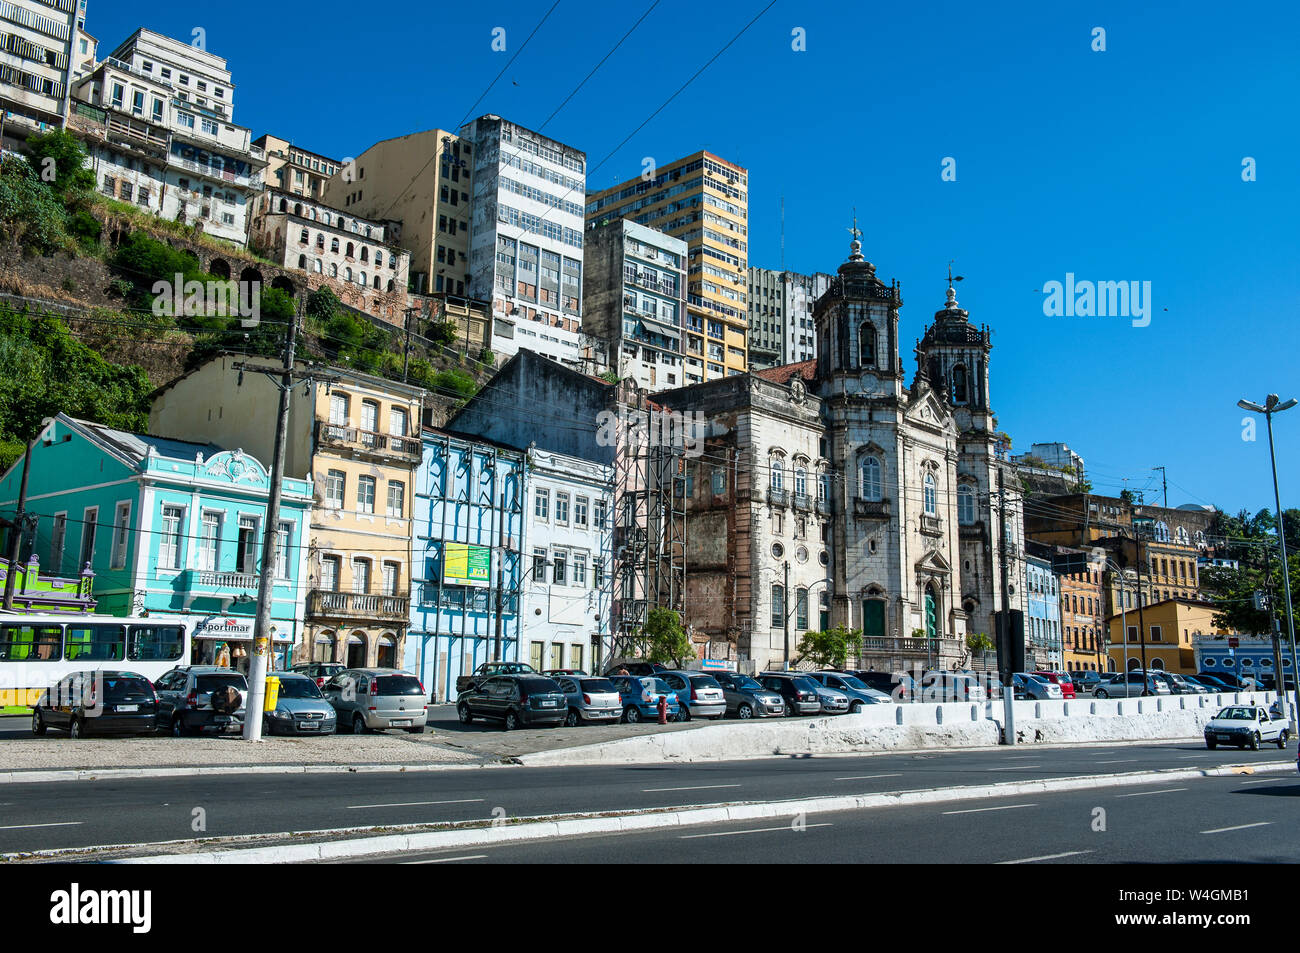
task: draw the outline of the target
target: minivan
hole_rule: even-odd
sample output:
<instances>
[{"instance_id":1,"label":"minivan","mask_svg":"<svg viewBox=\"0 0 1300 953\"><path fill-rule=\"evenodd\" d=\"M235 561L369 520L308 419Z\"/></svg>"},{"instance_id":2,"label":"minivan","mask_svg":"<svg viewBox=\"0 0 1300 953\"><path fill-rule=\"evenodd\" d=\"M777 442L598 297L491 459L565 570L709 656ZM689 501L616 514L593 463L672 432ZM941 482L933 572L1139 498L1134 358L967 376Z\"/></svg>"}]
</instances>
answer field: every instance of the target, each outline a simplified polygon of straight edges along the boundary
<instances>
[{"instance_id":1,"label":"minivan","mask_svg":"<svg viewBox=\"0 0 1300 953\"><path fill-rule=\"evenodd\" d=\"M345 669L326 682L321 692L336 712L339 726L348 725L354 734L398 728L413 734L422 733L427 721L424 690L421 681L412 673L390 668Z\"/></svg>"}]
</instances>

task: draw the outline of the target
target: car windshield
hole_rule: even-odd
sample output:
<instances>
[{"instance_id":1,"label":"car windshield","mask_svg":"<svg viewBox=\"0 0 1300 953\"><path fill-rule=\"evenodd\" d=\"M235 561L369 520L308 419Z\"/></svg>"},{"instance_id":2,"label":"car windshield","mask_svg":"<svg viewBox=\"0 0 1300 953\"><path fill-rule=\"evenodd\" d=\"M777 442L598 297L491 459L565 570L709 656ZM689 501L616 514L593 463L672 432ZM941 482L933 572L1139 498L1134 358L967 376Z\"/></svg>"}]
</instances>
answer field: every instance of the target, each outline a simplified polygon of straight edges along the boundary
<instances>
[{"instance_id":1,"label":"car windshield","mask_svg":"<svg viewBox=\"0 0 1300 953\"><path fill-rule=\"evenodd\" d=\"M645 690L658 693L670 693L674 690L662 679L653 677L643 677L637 680Z\"/></svg>"},{"instance_id":2,"label":"car windshield","mask_svg":"<svg viewBox=\"0 0 1300 953\"><path fill-rule=\"evenodd\" d=\"M581 680L581 687L584 692L595 693L612 693L617 691L616 687L610 680L602 678L589 678Z\"/></svg>"},{"instance_id":3,"label":"car windshield","mask_svg":"<svg viewBox=\"0 0 1300 953\"><path fill-rule=\"evenodd\" d=\"M385 675L377 678L378 686L378 696L392 696L423 695L423 690L419 681L416 677L409 675Z\"/></svg>"},{"instance_id":4,"label":"car windshield","mask_svg":"<svg viewBox=\"0 0 1300 953\"><path fill-rule=\"evenodd\" d=\"M860 691L868 691L868 686L852 675L840 675L837 677L841 680L845 687Z\"/></svg>"},{"instance_id":5,"label":"car windshield","mask_svg":"<svg viewBox=\"0 0 1300 953\"><path fill-rule=\"evenodd\" d=\"M307 678L290 678L280 677L278 693L279 698L319 699L323 697L314 680Z\"/></svg>"},{"instance_id":6,"label":"car windshield","mask_svg":"<svg viewBox=\"0 0 1300 953\"><path fill-rule=\"evenodd\" d=\"M756 678L751 678L747 675L733 675L731 678L731 686L738 691L745 691L758 692L764 690Z\"/></svg>"},{"instance_id":7,"label":"car windshield","mask_svg":"<svg viewBox=\"0 0 1300 953\"><path fill-rule=\"evenodd\" d=\"M1029 676L1031 678L1042 684L1050 684L1050 680L1043 676L1034 674Z\"/></svg>"},{"instance_id":8,"label":"car windshield","mask_svg":"<svg viewBox=\"0 0 1300 953\"><path fill-rule=\"evenodd\" d=\"M807 676L796 676L791 679L794 685L801 690L808 691L815 691L823 687L813 679Z\"/></svg>"},{"instance_id":9,"label":"car windshield","mask_svg":"<svg viewBox=\"0 0 1300 953\"><path fill-rule=\"evenodd\" d=\"M1242 707L1231 707L1223 710L1215 718L1225 720L1256 720L1257 716L1254 709Z\"/></svg>"}]
</instances>

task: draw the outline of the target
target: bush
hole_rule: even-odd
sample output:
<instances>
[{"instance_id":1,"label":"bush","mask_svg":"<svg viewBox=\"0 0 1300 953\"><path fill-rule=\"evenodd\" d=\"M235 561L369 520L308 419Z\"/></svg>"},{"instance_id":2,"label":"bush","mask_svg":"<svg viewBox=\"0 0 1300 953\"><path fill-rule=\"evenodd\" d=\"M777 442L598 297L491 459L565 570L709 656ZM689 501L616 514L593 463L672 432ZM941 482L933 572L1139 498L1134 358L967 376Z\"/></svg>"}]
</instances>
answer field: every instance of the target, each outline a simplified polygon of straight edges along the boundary
<instances>
[{"instance_id":1,"label":"bush","mask_svg":"<svg viewBox=\"0 0 1300 953\"><path fill-rule=\"evenodd\" d=\"M0 224L21 243L25 249L42 254L69 247L73 242L68 233L68 214L56 193L41 181L34 169L23 159L11 156L0 159Z\"/></svg>"},{"instance_id":2,"label":"bush","mask_svg":"<svg viewBox=\"0 0 1300 953\"><path fill-rule=\"evenodd\" d=\"M453 322L430 322L426 336L434 343L442 347L449 347L457 341L458 334L457 325Z\"/></svg>"},{"instance_id":3,"label":"bush","mask_svg":"<svg viewBox=\"0 0 1300 953\"><path fill-rule=\"evenodd\" d=\"M426 386L439 391L452 393L460 397L467 398L472 396L480 389L474 378L465 372L458 369L447 369L436 373Z\"/></svg>"},{"instance_id":4,"label":"bush","mask_svg":"<svg viewBox=\"0 0 1300 953\"><path fill-rule=\"evenodd\" d=\"M156 281L175 282L177 273L181 275L183 281L216 279L201 271L198 259L191 252L178 250L141 232L133 232L120 246L110 262L113 267L123 272L125 278L137 286L151 290Z\"/></svg>"}]
</instances>

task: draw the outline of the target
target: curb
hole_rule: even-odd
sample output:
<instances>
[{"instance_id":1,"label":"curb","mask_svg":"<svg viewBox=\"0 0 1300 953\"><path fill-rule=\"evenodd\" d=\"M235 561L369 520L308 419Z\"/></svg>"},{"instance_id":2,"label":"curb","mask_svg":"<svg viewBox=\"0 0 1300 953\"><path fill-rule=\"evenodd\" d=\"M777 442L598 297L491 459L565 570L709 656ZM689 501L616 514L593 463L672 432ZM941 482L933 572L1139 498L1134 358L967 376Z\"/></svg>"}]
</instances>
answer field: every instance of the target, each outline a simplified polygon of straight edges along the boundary
<instances>
[{"instance_id":1,"label":"curb","mask_svg":"<svg viewBox=\"0 0 1300 953\"><path fill-rule=\"evenodd\" d=\"M1036 793L1050 793L1239 775L1281 773L1295 770L1288 762L1244 766L1033 781L960 788L946 788L852 796L823 797L790 801L747 803L649 813L643 812L613 813L561 819L535 818L507 826L395 834L320 843L111 859L106 862L125 864L218 864L222 863L277 864L335 860L392 853L484 846L604 833L620 833L723 822L912 805L955 802Z\"/></svg>"},{"instance_id":2,"label":"curb","mask_svg":"<svg viewBox=\"0 0 1300 953\"><path fill-rule=\"evenodd\" d=\"M131 768L92 768L40 769L0 772L0 784L10 784L100 780L264 774L394 773L408 773L505 767L508 763L489 762L479 763L422 764L418 763L378 763L355 765L321 764L292 765L222 765Z\"/></svg>"}]
</instances>

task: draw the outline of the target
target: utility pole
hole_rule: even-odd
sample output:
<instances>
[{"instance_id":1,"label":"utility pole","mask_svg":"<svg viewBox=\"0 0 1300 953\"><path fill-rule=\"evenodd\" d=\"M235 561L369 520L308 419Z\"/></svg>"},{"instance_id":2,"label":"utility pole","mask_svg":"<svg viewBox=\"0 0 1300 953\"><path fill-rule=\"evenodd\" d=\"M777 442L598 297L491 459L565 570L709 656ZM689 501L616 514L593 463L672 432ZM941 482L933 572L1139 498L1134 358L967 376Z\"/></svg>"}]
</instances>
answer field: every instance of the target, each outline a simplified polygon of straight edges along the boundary
<instances>
[{"instance_id":1,"label":"utility pole","mask_svg":"<svg viewBox=\"0 0 1300 953\"><path fill-rule=\"evenodd\" d=\"M1162 472L1162 481L1163 503L1164 508L1168 509L1167 486L1167 474L1165 466L1158 466L1151 469L1154 470L1158 470Z\"/></svg>"},{"instance_id":2,"label":"utility pole","mask_svg":"<svg viewBox=\"0 0 1300 953\"><path fill-rule=\"evenodd\" d=\"M998 646L1009 646L1012 633L1009 599L1009 571L1007 548L1007 521L1005 497L1004 470L999 466L998 473L1000 544L1002 612L997 615L999 629ZM1004 741L1009 746L1016 746L1013 676L1010 659L999 659L999 672L1002 682L1004 706Z\"/></svg>"},{"instance_id":3,"label":"utility pole","mask_svg":"<svg viewBox=\"0 0 1300 953\"><path fill-rule=\"evenodd\" d=\"M790 633L789 622L790 608L789 603L790 599L789 584L789 562L784 560L783 611L784 645L784 656L785 668L789 670L790 656Z\"/></svg>"},{"instance_id":4,"label":"utility pole","mask_svg":"<svg viewBox=\"0 0 1300 953\"><path fill-rule=\"evenodd\" d=\"M12 612L18 562L21 554L21 544L26 529L27 519L25 508L30 472L30 457L32 448L40 433L28 443L23 455L23 468L15 514L12 523L6 522L11 534L8 549L8 566L4 587L3 606L5 612ZM4 112L0 110L0 122Z\"/></svg>"},{"instance_id":5,"label":"utility pole","mask_svg":"<svg viewBox=\"0 0 1300 953\"><path fill-rule=\"evenodd\" d=\"M403 364L403 382L407 384L408 380L409 363L411 348L411 314L420 310L419 308L408 308L403 311L404 319L405 341Z\"/></svg>"},{"instance_id":6,"label":"utility pole","mask_svg":"<svg viewBox=\"0 0 1300 953\"><path fill-rule=\"evenodd\" d=\"M501 493L496 501L498 529L494 638L493 661L501 661L503 637L503 597L504 577L503 568L505 553L504 537L505 505L504 493ZM497 484L500 477L500 469L499 458L493 454L494 470L492 483L494 495L498 489ZM516 610L516 619L519 615L519 609Z\"/></svg>"}]
</instances>

